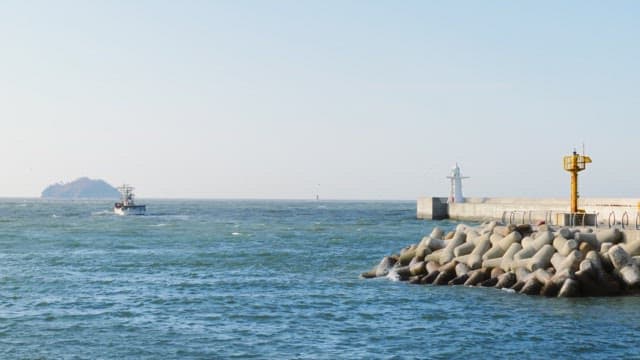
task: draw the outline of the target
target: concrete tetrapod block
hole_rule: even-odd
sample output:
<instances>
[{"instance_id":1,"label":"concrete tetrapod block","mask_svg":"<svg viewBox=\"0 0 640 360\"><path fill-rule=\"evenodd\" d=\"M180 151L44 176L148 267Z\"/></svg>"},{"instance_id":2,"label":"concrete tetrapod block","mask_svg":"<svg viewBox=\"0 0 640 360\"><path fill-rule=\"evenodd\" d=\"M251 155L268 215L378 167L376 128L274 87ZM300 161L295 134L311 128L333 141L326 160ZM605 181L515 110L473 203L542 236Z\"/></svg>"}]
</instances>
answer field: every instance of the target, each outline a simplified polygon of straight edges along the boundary
<instances>
[{"instance_id":1,"label":"concrete tetrapod block","mask_svg":"<svg viewBox=\"0 0 640 360\"><path fill-rule=\"evenodd\" d=\"M433 283L435 285L442 285L446 284L455 277L455 267L457 264L454 260L448 263L440 266L438 270L438 275L435 279Z\"/></svg>"},{"instance_id":2,"label":"concrete tetrapod block","mask_svg":"<svg viewBox=\"0 0 640 360\"><path fill-rule=\"evenodd\" d=\"M453 252L455 257L457 257L470 254L473 250L475 248L475 244L471 242L466 242L454 248Z\"/></svg>"},{"instance_id":3,"label":"concrete tetrapod block","mask_svg":"<svg viewBox=\"0 0 640 360\"><path fill-rule=\"evenodd\" d=\"M374 267L374 268L367 272L364 272L360 274L360 277L367 279L370 278L375 278L376 276L376 267Z\"/></svg>"},{"instance_id":4,"label":"concrete tetrapod block","mask_svg":"<svg viewBox=\"0 0 640 360\"><path fill-rule=\"evenodd\" d=\"M482 265L482 256L490 249L491 243L488 237L484 235L479 241L476 245L474 249L469 256L466 262L468 266L472 269L479 269Z\"/></svg>"},{"instance_id":5,"label":"concrete tetrapod block","mask_svg":"<svg viewBox=\"0 0 640 360\"><path fill-rule=\"evenodd\" d=\"M551 257L550 261L551 265L557 270L555 271L561 271L560 268L562 263L566 257L557 252Z\"/></svg>"},{"instance_id":6,"label":"concrete tetrapod block","mask_svg":"<svg viewBox=\"0 0 640 360\"><path fill-rule=\"evenodd\" d=\"M521 241L521 235L517 232L513 232L503 238L491 248L483 254L483 260L498 258L503 256L512 244L517 243Z\"/></svg>"},{"instance_id":7,"label":"concrete tetrapod block","mask_svg":"<svg viewBox=\"0 0 640 360\"><path fill-rule=\"evenodd\" d=\"M461 256L455 257L454 256L453 261L464 263L467 263L468 259L470 255L465 255Z\"/></svg>"},{"instance_id":8,"label":"concrete tetrapod block","mask_svg":"<svg viewBox=\"0 0 640 360\"><path fill-rule=\"evenodd\" d=\"M603 295L601 291L601 287L597 279L598 275L591 261L585 258L580 264L580 270L575 272L576 280L580 283L580 287L582 292L584 296L594 296Z\"/></svg>"},{"instance_id":9,"label":"concrete tetrapod block","mask_svg":"<svg viewBox=\"0 0 640 360\"><path fill-rule=\"evenodd\" d=\"M380 277L387 276L392 268L395 264L397 260L394 258L387 256L386 255L376 267L375 277Z\"/></svg>"},{"instance_id":10,"label":"concrete tetrapod block","mask_svg":"<svg viewBox=\"0 0 640 360\"><path fill-rule=\"evenodd\" d=\"M443 249L445 248L447 244L451 239L446 240L442 239L438 239L432 238L431 239L428 244L428 246L432 251L433 252L437 250Z\"/></svg>"},{"instance_id":11,"label":"concrete tetrapod block","mask_svg":"<svg viewBox=\"0 0 640 360\"><path fill-rule=\"evenodd\" d=\"M525 283L519 293L529 295L539 295L543 285L536 277L530 277Z\"/></svg>"},{"instance_id":12,"label":"concrete tetrapod block","mask_svg":"<svg viewBox=\"0 0 640 360\"><path fill-rule=\"evenodd\" d=\"M495 286L495 287L500 289L505 288L510 288L517 282L516 277L514 273L512 272L507 272L497 277L497 282Z\"/></svg>"},{"instance_id":13,"label":"concrete tetrapod block","mask_svg":"<svg viewBox=\"0 0 640 360\"><path fill-rule=\"evenodd\" d=\"M595 233L597 241L601 244L605 242L610 242L614 244L617 244L623 241L623 233L617 228L610 229L600 230Z\"/></svg>"},{"instance_id":14,"label":"concrete tetrapod block","mask_svg":"<svg viewBox=\"0 0 640 360\"><path fill-rule=\"evenodd\" d=\"M415 256L417 247L416 245L412 245L408 247L403 249L402 248L400 255L399 260L400 266L404 266L408 265Z\"/></svg>"},{"instance_id":15,"label":"concrete tetrapod block","mask_svg":"<svg viewBox=\"0 0 640 360\"><path fill-rule=\"evenodd\" d=\"M603 243L599 252L598 253L600 256L603 268L604 268L605 272L609 273L613 271L615 269L614 268L608 253L609 249L614 245L611 243Z\"/></svg>"},{"instance_id":16,"label":"concrete tetrapod block","mask_svg":"<svg viewBox=\"0 0 640 360\"><path fill-rule=\"evenodd\" d=\"M465 283L463 284L466 286L474 286L481 282L486 280L489 276L491 271L487 268L479 268L481 269L474 270L469 273L469 277Z\"/></svg>"},{"instance_id":17,"label":"concrete tetrapod block","mask_svg":"<svg viewBox=\"0 0 640 360\"><path fill-rule=\"evenodd\" d=\"M554 238L553 243L554 248L558 251L561 255L566 256L573 250L575 250L578 246L578 245L576 241L572 239L568 239L560 235L559 235Z\"/></svg>"},{"instance_id":18,"label":"concrete tetrapod block","mask_svg":"<svg viewBox=\"0 0 640 360\"><path fill-rule=\"evenodd\" d=\"M496 278L504 273L504 270L500 268L493 268L495 269L491 269L490 275L491 276L489 277Z\"/></svg>"},{"instance_id":19,"label":"concrete tetrapod block","mask_svg":"<svg viewBox=\"0 0 640 360\"><path fill-rule=\"evenodd\" d=\"M432 252L432 251L430 247L430 242L431 238L427 238L426 242L424 237L423 240L417 245L416 250L416 255L414 256L424 259L424 257Z\"/></svg>"},{"instance_id":20,"label":"concrete tetrapod block","mask_svg":"<svg viewBox=\"0 0 640 360\"><path fill-rule=\"evenodd\" d=\"M454 257L453 249L458 246L464 243L466 239L466 234L460 231L456 231L454 237L450 240L448 242L446 246L442 251L440 258L440 263L443 264L449 263Z\"/></svg>"},{"instance_id":21,"label":"concrete tetrapod block","mask_svg":"<svg viewBox=\"0 0 640 360\"><path fill-rule=\"evenodd\" d=\"M480 244L481 244L485 242L489 242L490 245L490 234L483 234L470 240L476 247Z\"/></svg>"},{"instance_id":22,"label":"concrete tetrapod block","mask_svg":"<svg viewBox=\"0 0 640 360\"><path fill-rule=\"evenodd\" d=\"M490 221L485 225L483 231L480 233L485 234L489 234L493 233L494 228L497 226L497 221Z\"/></svg>"},{"instance_id":23,"label":"concrete tetrapod block","mask_svg":"<svg viewBox=\"0 0 640 360\"><path fill-rule=\"evenodd\" d=\"M513 233L510 233L501 240L499 241L497 245L506 250L514 243L519 243L522 239L522 237L520 233L516 232L511 232Z\"/></svg>"},{"instance_id":24,"label":"concrete tetrapod block","mask_svg":"<svg viewBox=\"0 0 640 360\"><path fill-rule=\"evenodd\" d=\"M538 240L541 241L551 241L546 243L548 243L552 242L556 235L553 230L552 228L540 229L540 227L537 231L532 234L533 239L541 239L543 238L547 240Z\"/></svg>"},{"instance_id":25,"label":"concrete tetrapod block","mask_svg":"<svg viewBox=\"0 0 640 360\"><path fill-rule=\"evenodd\" d=\"M547 268L550 264L550 260L555 251L552 245L546 244L531 258L527 265L527 270L534 271L538 269L542 269Z\"/></svg>"},{"instance_id":26,"label":"concrete tetrapod block","mask_svg":"<svg viewBox=\"0 0 640 360\"><path fill-rule=\"evenodd\" d=\"M599 268L598 260L592 256L590 256L580 263L580 270L575 273L576 278L580 284L582 294L585 296L607 296L619 294L621 290L620 283L607 273L603 272L601 268Z\"/></svg>"},{"instance_id":27,"label":"concrete tetrapod block","mask_svg":"<svg viewBox=\"0 0 640 360\"><path fill-rule=\"evenodd\" d=\"M475 239L481 236L479 232L475 229L470 229L466 232L467 236L467 242L471 242L473 243Z\"/></svg>"},{"instance_id":28,"label":"concrete tetrapod block","mask_svg":"<svg viewBox=\"0 0 640 360\"><path fill-rule=\"evenodd\" d=\"M482 260L484 261L494 259L500 259L504 254L506 250L507 249L502 249L501 247L496 245L492 247L482 255Z\"/></svg>"},{"instance_id":29,"label":"concrete tetrapod block","mask_svg":"<svg viewBox=\"0 0 640 360\"><path fill-rule=\"evenodd\" d=\"M411 275L415 276L419 276L427 274L425 263L424 261L420 261L410 266L410 271Z\"/></svg>"},{"instance_id":30,"label":"concrete tetrapod block","mask_svg":"<svg viewBox=\"0 0 640 360\"><path fill-rule=\"evenodd\" d=\"M558 250L559 253L566 256L567 255L578 248L578 246L577 242L573 239L568 239L564 244L561 249Z\"/></svg>"},{"instance_id":31,"label":"concrete tetrapod block","mask_svg":"<svg viewBox=\"0 0 640 360\"><path fill-rule=\"evenodd\" d=\"M379 264L374 267L369 271L361 274L361 277L366 278L382 277L387 275L393 266L396 262L396 259L392 257L386 256L379 263Z\"/></svg>"},{"instance_id":32,"label":"concrete tetrapod block","mask_svg":"<svg viewBox=\"0 0 640 360\"><path fill-rule=\"evenodd\" d=\"M591 243L585 242L581 242L578 246L578 250L584 254L585 254L591 251L595 250L597 249L593 247Z\"/></svg>"},{"instance_id":33,"label":"concrete tetrapod block","mask_svg":"<svg viewBox=\"0 0 640 360\"><path fill-rule=\"evenodd\" d=\"M579 284L576 280L569 278L565 279L565 280L558 293L558 297L576 297L580 295L579 288Z\"/></svg>"},{"instance_id":34,"label":"concrete tetrapod block","mask_svg":"<svg viewBox=\"0 0 640 360\"><path fill-rule=\"evenodd\" d=\"M455 273L457 277L467 274L470 270L468 266L466 264L462 263L458 263L455 267Z\"/></svg>"},{"instance_id":35,"label":"concrete tetrapod block","mask_svg":"<svg viewBox=\"0 0 640 360\"><path fill-rule=\"evenodd\" d=\"M518 292L522 289L524 285L532 276L530 272L524 268L520 267L518 268L517 268L513 271L516 277L516 282L512 287L511 285L511 289L517 292Z\"/></svg>"},{"instance_id":36,"label":"concrete tetrapod block","mask_svg":"<svg viewBox=\"0 0 640 360\"><path fill-rule=\"evenodd\" d=\"M422 277L421 280L421 284L432 284L439 275L441 273L437 270L434 271L427 274L429 275L427 275Z\"/></svg>"},{"instance_id":37,"label":"concrete tetrapod block","mask_svg":"<svg viewBox=\"0 0 640 360\"><path fill-rule=\"evenodd\" d=\"M527 236L533 233L534 232L533 228L531 224L519 224L521 225L516 225L516 231L520 233L523 236Z\"/></svg>"},{"instance_id":38,"label":"concrete tetrapod block","mask_svg":"<svg viewBox=\"0 0 640 360\"><path fill-rule=\"evenodd\" d=\"M533 247L533 246L529 244L525 247L524 247L520 250L513 256L513 260L525 260L530 258L535 255L535 254L538 250Z\"/></svg>"},{"instance_id":39,"label":"concrete tetrapod block","mask_svg":"<svg viewBox=\"0 0 640 360\"><path fill-rule=\"evenodd\" d=\"M436 262L434 261L428 261L426 264L425 268L426 268L428 274L430 274L435 271L438 271L441 266Z\"/></svg>"},{"instance_id":40,"label":"concrete tetrapod block","mask_svg":"<svg viewBox=\"0 0 640 360\"><path fill-rule=\"evenodd\" d=\"M565 280L572 277L572 273L566 268L564 271L558 272L551 277L549 281L545 282L541 290L540 294L544 296L551 297L556 296L559 292Z\"/></svg>"},{"instance_id":41,"label":"concrete tetrapod block","mask_svg":"<svg viewBox=\"0 0 640 360\"><path fill-rule=\"evenodd\" d=\"M498 280L498 277L504 273L504 272L501 268L497 267L492 269L489 275L488 279L480 283L480 286L487 287L491 287L495 286Z\"/></svg>"},{"instance_id":42,"label":"concrete tetrapod block","mask_svg":"<svg viewBox=\"0 0 640 360\"><path fill-rule=\"evenodd\" d=\"M424 236L418 244L418 246L422 245L426 246L429 241L431 240L430 236Z\"/></svg>"},{"instance_id":43,"label":"concrete tetrapod block","mask_svg":"<svg viewBox=\"0 0 640 360\"><path fill-rule=\"evenodd\" d=\"M511 224L509 225L498 225L494 228L493 233L499 234L506 237L508 235L516 230L516 226Z\"/></svg>"},{"instance_id":44,"label":"concrete tetrapod block","mask_svg":"<svg viewBox=\"0 0 640 360\"><path fill-rule=\"evenodd\" d=\"M637 286L640 282L640 270L629 254L619 245L614 245L609 251L608 253L615 269L627 286L632 287Z\"/></svg>"},{"instance_id":45,"label":"concrete tetrapod block","mask_svg":"<svg viewBox=\"0 0 640 360\"><path fill-rule=\"evenodd\" d=\"M526 243L522 242L522 249L518 253L514 255L513 259L518 260L527 259L533 256L544 246L550 244L553 239L553 233L549 231L544 231L546 232L540 233L534 238Z\"/></svg>"},{"instance_id":46,"label":"concrete tetrapod block","mask_svg":"<svg viewBox=\"0 0 640 360\"><path fill-rule=\"evenodd\" d=\"M595 272L596 277L599 281L603 280L606 272L603 265L602 260L602 259L599 253L595 251L590 251L592 252L587 253L585 257L585 260L589 260L593 266L593 268Z\"/></svg>"},{"instance_id":47,"label":"concrete tetrapod block","mask_svg":"<svg viewBox=\"0 0 640 360\"><path fill-rule=\"evenodd\" d=\"M495 258L484 260L482 263L482 267L491 268L498 268L500 267L502 262L502 258L500 257L496 258Z\"/></svg>"},{"instance_id":48,"label":"concrete tetrapod block","mask_svg":"<svg viewBox=\"0 0 640 360\"><path fill-rule=\"evenodd\" d=\"M448 285L463 285L469 278L469 274L463 274L465 275L458 276L448 282Z\"/></svg>"},{"instance_id":49,"label":"concrete tetrapod block","mask_svg":"<svg viewBox=\"0 0 640 360\"><path fill-rule=\"evenodd\" d=\"M608 253L611 261L615 269L618 270L633 263L630 255L626 252L622 246L618 245L614 245L609 249Z\"/></svg>"},{"instance_id":50,"label":"concrete tetrapod block","mask_svg":"<svg viewBox=\"0 0 640 360\"><path fill-rule=\"evenodd\" d=\"M640 255L640 240L633 240L621 245L629 255L633 256L637 256Z\"/></svg>"},{"instance_id":51,"label":"concrete tetrapod block","mask_svg":"<svg viewBox=\"0 0 640 360\"><path fill-rule=\"evenodd\" d=\"M552 263L557 272L560 272L566 269L570 271L577 271L579 267L580 263L583 259L583 256L581 252L577 250L573 250L569 255L562 259L562 261L558 264L554 264Z\"/></svg>"},{"instance_id":52,"label":"concrete tetrapod block","mask_svg":"<svg viewBox=\"0 0 640 360\"><path fill-rule=\"evenodd\" d=\"M536 277L539 281L543 284L551 280L552 275L547 270L543 269L538 269L533 272L532 271L532 276Z\"/></svg>"},{"instance_id":53,"label":"concrete tetrapod block","mask_svg":"<svg viewBox=\"0 0 640 360\"><path fill-rule=\"evenodd\" d=\"M565 239L573 239L574 233L569 228L565 227L561 228L557 231L557 236L559 236Z\"/></svg>"},{"instance_id":54,"label":"concrete tetrapod block","mask_svg":"<svg viewBox=\"0 0 640 360\"><path fill-rule=\"evenodd\" d=\"M425 256L425 261L434 261L440 264L441 253L442 254L444 250L445 249L440 249L435 251L430 254Z\"/></svg>"},{"instance_id":55,"label":"concrete tetrapod block","mask_svg":"<svg viewBox=\"0 0 640 360\"><path fill-rule=\"evenodd\" d=\"M513 259L515 254L521 250L522 248L520 244L515 242L511 244L511 245L507 250L503 256L502 259L500 267L506 272L512 269Z\"/></svg>"},{"instance_id":56,"label":"concrete tetrapod block","mask_svg":"<svg viewBox=\"0 0 640 360\"><path fill-rule=\"evenodd\" d=\"M581 243L586 243L590 245L593 250L600 250L600 245L601 245L596 236L597 235L593 233L579 232L574 235L574 237L578 243L579 247Z\"/></svg>"},{"instance_id":57,"label":"concrete tetrapod block","mask_svg":"<svg viewBox=\"0 0 640 360\"><path fill-rule=\"evenodd\" d=\"M429 237L433 239L438 239L442 240L445 233L444 232L441 228L436 226L437 227L434 227Z\"/></svg>"},{"instance_id":58,"label":"concrete tetrapod block","mask_svg":"<svg viewBox=\"0 0 640 360\"><path fill-rule=\"evenodd\" d=\"M494 233L490 235L490 241L492 245L493 246L494 246L505 237L499 234Z\"/></svg>"},{"instance_id":59,"label":"concrete tetrapod block","mask_svg":"<svg viewBox=\"0 0 640 360\"><path fill-rule=\"evenodd\" d=\"M409 262L408 266L410 266L410 267L419 262L423 261L425 259L421 259L417 256L416 256Z\"/></svg>"},{"instance_id":60,"label":"concrete tetrapod block","mask_svg":"<svg viewBox=\"0 0 640 360\"><path fill-rule=\"evenodd\" d=\"M529 247L534 240L533 237L529 236L525 236L527 237L523 237L520 242L523 248Z\"/></svg>"},{"instance_id":61,"label":"concrete tetrapod block","mask_svg":"<svg viewBox=\"0 0 640 360\"><path fill-rule=\"evenodd\" d=\"M397 266L392 269L398 276L399 281L404 281L408 280L409 277L412 276L410 266L406 265L407 266Z\"/></svg>"},{"instance_id":62,"label":"concrete tetrapod block","mask_svg":"<svg viewBox=\"0 0 640 360\"><path fill-rule=\"evenodd\" d=\"M536 227L538 232L550 231L551 229L551 228L548 224L544 224L544 223Z\"/></svg>"}]
</instances>

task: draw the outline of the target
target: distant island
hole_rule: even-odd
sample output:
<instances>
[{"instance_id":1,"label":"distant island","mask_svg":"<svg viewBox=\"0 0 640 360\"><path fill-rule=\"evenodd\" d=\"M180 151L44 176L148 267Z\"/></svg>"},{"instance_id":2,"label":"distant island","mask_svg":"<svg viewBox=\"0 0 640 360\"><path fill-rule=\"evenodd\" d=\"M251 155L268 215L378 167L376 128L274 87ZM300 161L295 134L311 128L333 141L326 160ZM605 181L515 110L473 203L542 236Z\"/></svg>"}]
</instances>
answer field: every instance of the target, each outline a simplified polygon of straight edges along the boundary
<instances>
[{"instance_id":1,"label":"distant island","mask_svg":"<svg viewBox=\"0 0 640 360\"><path fill-rule=\"evenodd\" d=\"M60 183L52 184L42 191L41 198L58 199L117 199L121 196L118 190L104 181L98 179L94 180L87 177L83 177L68 183Z\"/></svg>"}]
</instances>

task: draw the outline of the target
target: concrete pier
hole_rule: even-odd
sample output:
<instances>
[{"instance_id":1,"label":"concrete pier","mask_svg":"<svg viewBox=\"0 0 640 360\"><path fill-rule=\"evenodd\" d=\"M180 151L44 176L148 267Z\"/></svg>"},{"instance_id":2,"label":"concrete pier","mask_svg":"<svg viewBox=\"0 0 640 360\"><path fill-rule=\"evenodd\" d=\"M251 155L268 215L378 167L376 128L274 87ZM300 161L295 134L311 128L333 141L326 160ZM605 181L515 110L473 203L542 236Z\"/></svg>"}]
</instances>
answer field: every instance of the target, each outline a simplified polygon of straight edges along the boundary
<instances>
[{"instance_id":1,"label":"concrete pier","mask_svg":"<svg viewBox=\"0 0 640 360\"><path fill-rule=\"evenodd\" d=\"M417 199L417 219L451 219L461 221L476 221L497 220L507 224L529 224L543 221L552 225L568 225L567 220L579 223L581 219L566 219L564 214L568 213L570 208L569 199L556 199L550 198L542 199L520 198L465 198L463 203L447 203L447 199L442 197L425 197ZM581 198L579 203L581 208L594 219L596 226L613 227L613 226L631 229L640 228L640 198Z\"/></svg>"}]
</instances>

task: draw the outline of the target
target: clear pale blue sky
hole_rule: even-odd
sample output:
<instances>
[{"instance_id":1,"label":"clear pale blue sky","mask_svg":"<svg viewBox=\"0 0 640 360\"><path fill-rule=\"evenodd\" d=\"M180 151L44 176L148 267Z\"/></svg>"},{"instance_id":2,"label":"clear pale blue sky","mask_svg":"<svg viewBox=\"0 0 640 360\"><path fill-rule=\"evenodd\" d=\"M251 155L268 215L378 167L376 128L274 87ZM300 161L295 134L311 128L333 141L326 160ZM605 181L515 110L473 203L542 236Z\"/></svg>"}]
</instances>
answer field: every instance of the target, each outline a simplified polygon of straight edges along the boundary
<instances>
[{"instance_id":1,"label":"clear pale blue sky","mask_svg":"<svg viewBox=\"0 0 640 360\"><path fill-rule=\"evenodd\" d=\"M640 197L639 133L640 127L640 1L222 1L5 1L0 4L0 196L38 196L46 185L83 176L101 178L115 185L126 182L137 186L139 197L274 198L312 198L316 192L326 199L413 199L422 195L446 195L449 186L445 177L456 160L471 179L464 184L466 196L568 197L569 175L562 170L561 158L583 142L594 162L581 176L581 195L587 197L613 196Z\"/></svg>"}]
</instances>

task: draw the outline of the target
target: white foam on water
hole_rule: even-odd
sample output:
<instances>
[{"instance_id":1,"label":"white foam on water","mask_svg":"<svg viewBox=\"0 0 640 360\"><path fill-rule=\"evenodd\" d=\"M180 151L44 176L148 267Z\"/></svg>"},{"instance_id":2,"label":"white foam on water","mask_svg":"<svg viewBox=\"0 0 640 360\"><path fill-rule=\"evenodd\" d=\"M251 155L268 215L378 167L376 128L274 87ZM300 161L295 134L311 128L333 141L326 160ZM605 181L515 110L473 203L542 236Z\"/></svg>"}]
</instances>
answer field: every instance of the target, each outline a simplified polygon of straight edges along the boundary
<instances>
[{"instance_id":1,"label":"white foam on water","mask_svg":"<svg viewBox=\"0 0 640 360\"><path fill-rule=\"evenodd\" d=\"M243 235L241 233L237 232L232 232L233 237L234 236L236 236Z\"/></svg>"},{"instance_id":2,"label":"white foam on water","mask_svg":"<svg viewBox=\"0 0 640 360\"><path fill-rule=\"evenodd\" d=\"M394 270L392 270L394 269L390 270L386 277L388 279L392 281L400 281L400 277L398 273Z\"/></svg>"}]
</instances>

